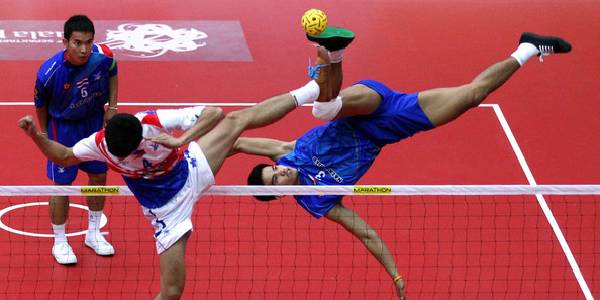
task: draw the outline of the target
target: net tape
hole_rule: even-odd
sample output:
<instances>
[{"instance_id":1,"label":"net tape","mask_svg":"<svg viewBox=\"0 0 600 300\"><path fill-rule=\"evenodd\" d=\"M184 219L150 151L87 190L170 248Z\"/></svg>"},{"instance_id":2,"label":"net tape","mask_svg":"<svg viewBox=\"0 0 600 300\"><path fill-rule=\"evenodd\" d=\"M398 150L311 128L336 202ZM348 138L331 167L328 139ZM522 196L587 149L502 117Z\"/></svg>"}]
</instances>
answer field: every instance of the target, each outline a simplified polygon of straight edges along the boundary
<instances>
[{"instance_id":1,"label":"net tape","mask_svg":"<svg viewBox=\"0 0 600 300\"><path fill-rule=\"evenodd\" d=\"M589 195L600 194L600 185L366 185L344 186L256 186L223 185L210 187L203 195L225 195L231 196L254 195L534 195L538 194L545 195ZM114 196L130 196L134 194L125 186L0 186L0 196L54 196L58 195L75 196L109 195Z\"/></svg>"}]
</instances>

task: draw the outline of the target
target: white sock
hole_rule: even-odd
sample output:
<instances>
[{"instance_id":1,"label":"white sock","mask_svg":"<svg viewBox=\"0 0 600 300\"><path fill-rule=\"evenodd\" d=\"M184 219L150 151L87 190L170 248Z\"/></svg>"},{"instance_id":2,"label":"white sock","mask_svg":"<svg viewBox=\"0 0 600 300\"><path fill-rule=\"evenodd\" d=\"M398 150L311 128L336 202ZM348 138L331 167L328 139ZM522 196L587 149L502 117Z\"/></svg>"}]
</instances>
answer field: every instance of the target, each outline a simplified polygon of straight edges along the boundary
<instances>
[{"instance_id":1,"label":"white sock","mask_svg":"<svg viewBox=\"0 0 600 300\"><path fill-rule=\"evenodd\" d=\"M63 243L67 243L67 239L65 231L66 231L66 221L64 224L56 225L57 224L52 224L52 226L54 234L54 243L56 244Z\"/></svg>"},{"instance_id":2,"label":"white sock","mask_svg":"<svg viewBox=\"0 0 600 300\"><path fill-rule=\"evenodd\" d=\"M292 91L290 93L294 98L296 102L296 106L300 106L304 104L313 102L317 99L319 95L320 89L317 83L313 80L307 83L307 84L300 88Z\"/></svg>"},{"instance_id":3,"label":"white sock","mask_svg":"<svg viewBox=\"0 0 600 300\"><path fill-rule=\"evenodd\" d=\"M328 52L330 60L330 63L338 63L342 62L345 48L340 50L335 51L331 52Z\"/></svg>"},{"instance_id":4,"label":"white sock","mask_svg":"<svg viewBox=\"0 0 600 300\"><path fill-rule=\"evenodd\" d=\"M520 43L516 51L510 55L513 57L518 61L521 66L530 58L539 54L539 51L536 46L530 43Z\"/></svg>"},{"instance_id":5,"label":"white sock","mask_svg":"<svg viewBox=\"0 0 600 300\"><path fill-rule=\"evenodd\" d=\"M88 213L88 233L92 233L99 232L100 228L100 224L102 213L102 211L95 211L89 210Z\"/></svg>"}]
</instances>

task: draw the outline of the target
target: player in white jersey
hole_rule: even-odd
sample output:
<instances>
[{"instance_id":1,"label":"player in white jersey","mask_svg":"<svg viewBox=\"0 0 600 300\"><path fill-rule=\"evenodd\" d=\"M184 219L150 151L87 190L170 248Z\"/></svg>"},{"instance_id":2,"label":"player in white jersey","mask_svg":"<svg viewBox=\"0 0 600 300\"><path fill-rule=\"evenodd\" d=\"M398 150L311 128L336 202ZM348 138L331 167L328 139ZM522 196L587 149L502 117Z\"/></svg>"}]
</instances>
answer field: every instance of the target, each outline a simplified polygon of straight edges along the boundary
<instances>
[{"instance_id":1,"label":"player in white jersey","mask_svg":"<svg viewBox=\"0 0 600 300\"><path fill-rule=\"evenodd\" d=\"M191 217L193 206L203 191L214 183L214 178L237 139L244 130L268 125L280 119L299 105L315 101L319 96L320 90L329 90L328 70L322 70L319 79L291 92L268 99L252 107L228 113L214 128L209 129L221 115L218 109L205 118L208 108L195 107L176 110L162 110L140 113L135 116L127 114L117 114L109 121L105 130L101 130L69 148L50 140L38 131L31 116L22 117L17 123L34 142L47 158L60 165L67 166L90 160L102 160L107 162L110 168L122 174L125 181L143 207L144 213L154 226L157 251L160 256L161 290L156 299L178 299L183 292L185 281L185 247L192 228ZM318 47L318 60L329 62L329 54L324 48ZM175 129L186 130L183 134L177 137L170 135ZM188 150L182 153L178 148L189 143Z\"/></svg>"}]
</instances>

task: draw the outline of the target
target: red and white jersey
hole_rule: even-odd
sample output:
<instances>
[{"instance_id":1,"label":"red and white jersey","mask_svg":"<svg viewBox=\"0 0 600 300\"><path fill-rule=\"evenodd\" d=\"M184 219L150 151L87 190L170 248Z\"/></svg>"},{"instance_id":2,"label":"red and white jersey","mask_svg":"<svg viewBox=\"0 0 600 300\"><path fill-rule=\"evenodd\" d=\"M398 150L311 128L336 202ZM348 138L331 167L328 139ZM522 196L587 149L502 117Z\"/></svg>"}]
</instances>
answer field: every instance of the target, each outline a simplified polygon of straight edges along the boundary
<instances>
[{"instance_id":1,"label":"red and white jersey","mask_svg":"<svg viewBox=\"0 0 600 300\"><path fill-rule=\"evenodd\" d=\"M113 155L108 151L103 129L80 141L73 146L74 155L81 161L99 160L107 162L110 168L126 177L151 179L168 173L184 157L180 149L170 149L147 139L164 133L171 134L178 130L185 131L192 127L200 116L203 110L202 106L179 109L161 109L154 111L144 111L135 115L141 122L143 130L143 138L137 149L123 159Z\"/></svg>"}]
</instances>

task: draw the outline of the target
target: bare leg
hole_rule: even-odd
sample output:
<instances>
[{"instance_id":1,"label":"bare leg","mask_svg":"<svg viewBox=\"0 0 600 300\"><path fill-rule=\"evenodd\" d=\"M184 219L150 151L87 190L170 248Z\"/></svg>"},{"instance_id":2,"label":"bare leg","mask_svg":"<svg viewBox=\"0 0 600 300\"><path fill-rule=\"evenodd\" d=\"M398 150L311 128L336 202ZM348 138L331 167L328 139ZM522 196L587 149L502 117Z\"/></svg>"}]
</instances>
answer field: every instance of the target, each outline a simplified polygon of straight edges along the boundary
<instances>
[{"instance_id":1,"label":"bare leg","mask_svg":"<svg viewBox=\"0 0 600 300\"><path fill-rule=\"evenodd\" d=\"M60 225L65 223L68 217L69 203L69 198L66 196L51 196L49 200L49 213L52 223L56 225Z\"/></svg>"},{"instance_id":2,"label":"bare leg","mask_svg":"<svg viewBox=\"0 0 600 300\"><path fill-rule=\"evenodd\" d=\"M320 93L317 101L323 102L327 102L336 97L338 93L334 93L335 89L339 92L341 85L341 63L331 64L327 50L321 46L317 46L317 54L316 65L327 65L320 68L319 71L318 78L315 80L319 86L320 90ZM333 78L337 76L339 78Z\"/></svg>"},{"instance_id":3,"label":"bare leg","mask_svg":"<svg viewBox=\"0 0 600 300\"><path fill-rule=\"evenodd\" d=\"M93 211L99 211L103 210L105 202L105 196L88 196L86 200L87 200L87 204L89 209ZM102 186L106 185L106 173L94 174L88 173L88 185L97 185Z\"/></svg>"},{"instance_id":4,"label":"bare leg","mask_svg":"<svg viewBox=\"0 0 600 300\"><path fill-rule=\"evenodd\" d=\"M160 254L161 289L159 294L154 298L155 300L180 299L185 287L185 256L187 240L188 240L191 232L188 232L167 250Z\"/></svg>"},{"instance_id":5,"label":"bare leg","mask_svg":"<svg viewBox=\"0 0 600 300\"><path fill-rule=\"evenodd\" d=\"M49 201L49 212L52 224L54 235L54 244L52 248L52 253L56 261L60 264L73 264L77 263L77 259L72 249L68 243L66 235L66 222L68 217L69 205L69 198L66 196L52 196Z\"/></svg>"},{"instance_id":6,"label":"bare leg","mask_svg":"<svg viewBox=\"0 0 600 300\"><path fill-rule=\"evenodd\" d=\"M230 112L217 126L198 141L199 145L207 159L213 173L216 174L220 168L225 158L229 153L235 142L244 130L265 126L274 123L291 111L296 108L296 102L290 92L282 95L276 96L263 101L252 107L236 111ZM321 83L318 83L320 88L318 99L325 99L330 100L333 88L339 91L341 84L341 64L335 64L334 70L340 77L333 81L337 85L334 87L330 80L331 64L321 69L319 76ZM323 47L317 47L317 51L318 63L329 64L329 56L327 50Z\"/></svg>"},{"instance_id":7,"label":"bare leg","mask_svg":"<svg viewBox=\"0 0 600 300\"><path fill-rule=\"evenodd\" d=\"M340 92L343 79L342 61L338 63L333 63L329 66L321 69L318 80L315 81L319 84L321 93L317 101L327 102L333 99L339 95L342 97L342 107L336 116L336 118L358 115L367 115L375 111L381 102L381 98L378 93L363 85L355 85L345 89ZM318 64L329 62L328 57L324 55L327 53L321 53L322 49L319 49L319 56L317 60Z\"/></svg>"},{"instance_id":8,"label":"bare leg","mask_svg":"<svg viewBox=\"0 0 600 300\"><path fill-rule=\"evenodd\" d=\"M367 115L373 113L379 106L382 100L381 96L376 92L370 88L361 84L348 87L342 90L340 94L342 98L343 105L336 118L346 117L348 116Z\"/></svg>"},{"instance_id":9,"label":"bare leg","mask_svg":"<svg viewBox=\"0 0 600 300\"><path fill-rule=\"evenodd\" d=\"M461 86L448 88L441 88L429 90L419 93L418 100L422 109L434 126L439 126L449 122L455 119L469 109L477 106L491 93L506 82L520 67L519 63L514 58L510 58L495 64L485 70L480 74L470 83Z\"/></svg>"},{"instance_id":10,"label":"bare leg","mask_svg":"<svg viewBox=\"0 0 600 300\"><path fill-rule=\"evenodd\" d=\"M279 96L273 97L248 108L228 113L223 120L217 126L198 141L198 143L205 155L213 173L216 174L220 168L225 158L230 151L234 143L244 130L254 128L265 126L275 122L280 119L296 107L294 99L292 95L288 93Z\"/></svg>"},{"instance_id":11,"label":"bare leg","mask_svg":"<svg viewBox=\"0 0 600 300\"><path fill-rule=\"evenodd\" d=\"M343 79L342 62L338 62L340 63L332 63L331 65L331 69L330 73L331 81L332 94L331 95L332 98L337 97L340 92Z\"/></svg>"}]
</instances>

